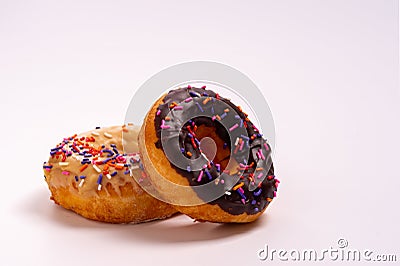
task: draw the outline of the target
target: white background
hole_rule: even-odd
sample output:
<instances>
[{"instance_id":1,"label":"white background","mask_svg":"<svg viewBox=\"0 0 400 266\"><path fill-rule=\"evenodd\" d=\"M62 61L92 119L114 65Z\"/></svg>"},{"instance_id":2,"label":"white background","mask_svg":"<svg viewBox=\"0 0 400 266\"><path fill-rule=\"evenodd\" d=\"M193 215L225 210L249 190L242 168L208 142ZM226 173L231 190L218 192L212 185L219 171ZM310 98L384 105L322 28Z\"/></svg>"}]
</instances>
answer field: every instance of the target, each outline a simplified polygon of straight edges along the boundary
<instances>
[{"instance_id":1,"label":"white background","mask_svg":"<svg viewBox=\"0 0 400 266\"><path fill-rule=\"evenodd\" d=\"M393 254L400 260L400 215L399 210L400 168L398 61L398 2L392 0L268 1L119 1L8 1L0 0L0 35L1 169L0 206L1 210L0 255L1 265L271 265L270 261L259 261L256 252L266 244L275 249L323 249L337 246L336 241L341 237L347 239L351 248L370 249L378 253ZM166 221L137 225L112 225L88 221L51 203L42 172L42 162L47 159L50 148L66 136L96 127L122 123L131 97L139 86L153 74L171 65L191 60L211 60L231 65L246 74L259 86L269 103L275 119L277 136L275 164L278 177L282 182L276 199L263 217L253 224L234 226L194 223L182 215Z\"/></svg>"}]
</instances>

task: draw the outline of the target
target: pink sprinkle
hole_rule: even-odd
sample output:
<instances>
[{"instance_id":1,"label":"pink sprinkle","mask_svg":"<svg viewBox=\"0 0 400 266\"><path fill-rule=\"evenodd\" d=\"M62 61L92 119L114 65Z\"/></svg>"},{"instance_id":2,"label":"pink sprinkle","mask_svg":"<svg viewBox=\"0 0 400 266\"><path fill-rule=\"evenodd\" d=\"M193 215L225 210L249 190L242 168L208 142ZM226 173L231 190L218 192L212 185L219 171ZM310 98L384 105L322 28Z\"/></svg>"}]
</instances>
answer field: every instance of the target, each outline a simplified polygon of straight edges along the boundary
<instances>
[{"instance_id":1,"label":"pink sprinkle","mask_svg":"<svg viewBox=\"0 0 400 266\"><path fill-rule=\"evenodd\" d=\"M51 168L45 168L46 171L50 172Z\"/></svg>"},{"instance_id":2,"label":"pink sprinkle","mask_svg":"<svg viewBox=\"0 0 400 266\"><path fill-rule=\"evenodd\" d=\"M259 152L259 150L256 154L259 159L261 158L261 156Z\"/></svg>"},{"instance_id":3,"label":"pink sprinkle","mask_svg":"<svg viewBox=\"0 0 400 266\"><path fill-rule=\"evenodd\" d=\"M245 201L242 197L241 201L244 205L245 203Z\"/></svg>"},{"instance_id":4,"label":"pink sprinkle","mask_svg":"<svg viewBox=\"0 0 400 266\"><path fill-rule=\"evenodd\" d=\"M259 180L263 175L262 171L260 174L259 172L259 175L257 177Z\"/></svg>"},{"instance_id":5,"label":"pink sprinkle","mask_svg":"<svg viewBox=\"0 0 400 266\"><path fill-rule=\"evenodd\" d=\"M275 190L274 192L274 196L275 198L277 194Z\"/></svg>"},{"instance_id":6,"label":"pink sprinkle","mask_svg":"<svg viewBox=\"0 0 400 266\"><path fill-rule=\"evenodd\" d=\"M190 97L186 99L185 100L186 104L187 102L191 102L193 99L194 98Z\"/></svg>"},{"instance_id":7,"label":"pink sprinkle","mask_svg":"<svg viewBox=\"0 0 400 266\"><path fill-rule=\"evenodd\" d=\"M176 106L172 109L177 110L183 110L183 106Z\"/></svg>"},{"instance_id":8,"label":"pink sprinkle","mask_svg":"<svg viewBox=\"0 0 400 266\"><path fill-rule=\"evenodd\" d=\"M234 130L238 127L240 126L236 123L237 124L233 125L230 129L229 127L229 131L233 131Z\"/></svg>"},{"instance_id":9,"label":"pink sprinkle","mask_svg":"<svg viewBox=\"0 0 400 266\"><path fill-rule=\"evenodd\" d=\"M261 149L259 149L259 153L263 161L264 159L265 161L265 156L263 154Z\"/></svg>"},{"instance_id":10,"label":"pink sprinkle","mask_svg":"<svg viewBox=\"0 0 400 266\"><path fill-rule=\"evenodd\" d=\"M220 181L221 184L224 184L224 180L222 178Z\"/></svg>"},{"instance_id":11,"label":"pink sprinkle","mask_svg":"<svg viewBox=\"0 0 400 266\"><path fill-rule=\"evenodd\" d=\"M275 182L275 187L278 188L279 182Z\"/></svg>"},{"instance_id":12,"label":"pink sprinkle","mask_svg":"<svg viewBox=\"0 0 400 266\"><path fill-rule=\"evenodd\" d=\"M239 188L238 188L240 192L242 192L244 195L244 191L242 187L241 187Z\"/></svg>"},{"instance_id":13,"label":"pink sprinkle","mask_svg":"<svg viewBox=\"0 0 400 266\"><path fill-rule=\"evenodd\" d=\"M206 89L206 86L205 85L200 88L205 89Z\"/></svg>"},{"instance_id":14,"label":"pink sprinkle","mask_svg":"<svg viewBox=\"0 0 400 266\"><path fill-rule=\"evenodd\" d=\"M252 127L257 131L259 131L257 127L256 126L255 127L253 123Z\"/></svg>"},{"instance_id":15,"label":"pink sprinkle","mask_svg":"<svg viewBox=\"0 0 400 266\"><path fill-rule=\"evenodd\" d=\"M246 165L245 165L241 163L239 163L239 166L242 168L246 168Z\"/></svg>"},{"instance_id":16,"label":"pink sprinkle","mask_svg":"<svg viewBox=\"0 0 400 266\"><path fill-rule=\"evenodd\" d=\"M192 88L191 85L188 85L187 88L190 89Z\"/></svg>"},{"instance_id":17,"label":"pink sprinkle","mask_svg":"<svg viewBox=\"0 0 400 266\"><path fill-rule=\"evenodd\" d=\"M267 151L269 151L269 148L266 142L265 144L264 142L264 146Z\"/></svg>"},{"instance_id":18,"label":"pink sprinkle","mask_svg":"<svg viewBox=\"0 0 400 266\"><path fill-rule=\"evenodd\" d=\"M71 173L67 171L62 171L62 174L65 175L69 175Z\"/></svg>"},{"instance_id":19,"label":"pink sprinkle","mask_svg":"<svg viewBox=\"0 0 400 266\"><path fill-rule=\"evenodd\" d=\"M242 150L244 145L244 141L242 141L239 149L241 151Z\"/></svg>"},{"instance_id":20,"label":"pink sprinkle","mask_svg":"<svg viewBox=\"0 0 400 266\"><path fill-rule=\"evenodd\" d=\"M157 116L161 114L161 110L159 109L156 114Z\"/></svg>"},{"instance_id":21,"label":"pink sprinkle","mask_svg":"<svg viewBox=\"0 0 400 266\"><path fill-rule=\"evenodd\" d=\"M216 118L216 116L213 116L212 119L213 122Z\"/></svg>"},{"instance_id":22,"label":"pink sprinkle","mask_svg":"<svg viewBox=\"0 0 400 266\"><path fill-rule=\"evenodd\" d=\"M160 128L163 129L168 129L171 127L169 125L165 125L165 120L162 120L162 122Z\"/></svg>"},{"instance_id":23,"label":"pink sprinkle","mask_svg":"<svg viewBox=\"0 0 400 266\"><path fill-rule=\"evenodd\" d=\"M204 174L203 171L201 171L197 179L197 182L200 182L203 175Z\"/></svg>"}]
</instances>

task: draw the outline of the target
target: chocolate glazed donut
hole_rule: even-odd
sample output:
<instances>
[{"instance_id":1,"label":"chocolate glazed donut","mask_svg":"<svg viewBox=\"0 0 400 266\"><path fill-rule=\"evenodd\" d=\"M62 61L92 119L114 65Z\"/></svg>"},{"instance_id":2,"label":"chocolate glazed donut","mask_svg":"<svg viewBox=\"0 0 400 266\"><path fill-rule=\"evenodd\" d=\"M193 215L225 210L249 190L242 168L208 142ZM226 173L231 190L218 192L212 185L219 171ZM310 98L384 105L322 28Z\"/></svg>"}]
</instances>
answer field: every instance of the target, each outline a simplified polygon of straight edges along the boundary
<instances>
[{"instance_id":1,"label":"chocolate glazed donut","mask_svg":"<svg viewBox=\"0 0 400 266\"><path fill-rule=\"evenodd\" d=\"M154 167L167 167L172 168L167 177L177 183L190 185L198 198L202 199L204 203L196 206L181 206L175 205L176 209L199 221L222 222L252 222L260 216L275 196L279 181L275 178L273 164L271 158L271 148L259 131L248 118L246 114L229 100L210 90L188 86L183 88L172 90L155 103L146 118L139 136L139 146L144 163L150 159L152 151L157 154L162 151L169 161L169 166L159 164ZM206 137L212 138L217 148L214 158L208 158L201 146L201 140ZM212 192L221 196L210 201L209 192L202 190L195 190L196 186L204 185L213 182ZM188 159L179 165L176 158L182 155ZM178 147L171 144L172 138L176 138ZM154 143L142 143L146 138ZM154 138L146 137L154 134ZM187 181L178 180L180 178Z\"/></svg>"}]
</instances>

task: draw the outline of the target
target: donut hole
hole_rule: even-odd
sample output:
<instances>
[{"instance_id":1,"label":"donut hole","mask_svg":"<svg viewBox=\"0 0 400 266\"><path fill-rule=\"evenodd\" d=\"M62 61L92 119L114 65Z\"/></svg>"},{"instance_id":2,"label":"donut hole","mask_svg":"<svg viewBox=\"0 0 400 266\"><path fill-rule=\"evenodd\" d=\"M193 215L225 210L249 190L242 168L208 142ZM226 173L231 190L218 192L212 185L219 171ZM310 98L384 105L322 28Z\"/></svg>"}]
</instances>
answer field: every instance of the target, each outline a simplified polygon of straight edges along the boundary
<instances>
[{"instance_id":1,"label":"donut hole","mask_svg":"<svg viewBox=\"0 0 400 266\"><path fill-rule=\"evenodd\" d=\"M199 145L202 152L207 158L209 161L213 161L217 152L217 147L215 142L212 138L208 137L205 137L200 140L200 145Z\"/></svg>"},{"instance_id":2,"label":"donut hole","mask_svg":"<svg viewBox=\"0 0 400 266\"><path fill-rule=\"evenodd\" d=\"M221 164L221 172L225 169L229 161L230 155L230 150L229 145L224 148L224 143L228 143L220 137L215 128L216 127L208 126L203 124L198 126L196 131L196 135L200 142L200 146L202 149L202 141L206 143L211 146L210 151L203 151L209 160L206 152L210 152L209 156L214 155L212 161L216 164ZM214 144L210 144L212 139L213 143Z\"/></svg>"}]
</instances>

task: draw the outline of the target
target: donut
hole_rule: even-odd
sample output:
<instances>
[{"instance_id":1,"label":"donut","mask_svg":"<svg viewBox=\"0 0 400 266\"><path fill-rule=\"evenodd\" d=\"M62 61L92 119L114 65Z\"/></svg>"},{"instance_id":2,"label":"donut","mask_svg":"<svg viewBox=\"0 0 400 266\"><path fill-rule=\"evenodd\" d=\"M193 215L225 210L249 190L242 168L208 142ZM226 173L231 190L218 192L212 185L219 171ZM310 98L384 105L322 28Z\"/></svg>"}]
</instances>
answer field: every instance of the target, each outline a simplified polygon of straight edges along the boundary
<instances>
[{"instance_id":1,"label":"donut","mask_svg":"<svg viewBox=\"0 0 400 266\"><path fill-rule=\"evenodd\" d=\"M104 128L98 127L94 130L65 138L50 151L50 158L43 165L45 179L51 192L51 199L57 204L82 216L92 220L113 223L136 223L166 218L177 212L172 206L156 199L147 193L139 186L131 175L130 167L139 163L140 159L138 155L137 138L140 127L129 125L127 126L115 126ZM130 149L129 154L123 152L122 133L124 133L124 141L128 141Z\"/></svg>"},{"instance_id":2,"label":"donut","mask_svg":"<svg viewBox=\"0 0 400 266\"><path fill-rule=\"evenodd\" d=\"M200 88L188 86L172 90L160 97L152 106L145 118L139 134L139 150L145 172L157 193L156 197L172 204L178 211L187 215L198 221L204 221L220 223L244 223L254 221L264 212L275 196L279 182L275 177L271 154L271 147L257 128L239 106L234 105L231 101L208 89L204 86Z\"/></svg>"}]
</instances>

